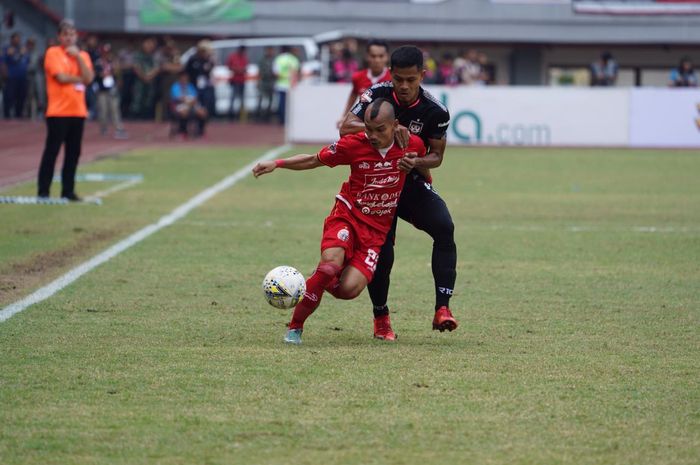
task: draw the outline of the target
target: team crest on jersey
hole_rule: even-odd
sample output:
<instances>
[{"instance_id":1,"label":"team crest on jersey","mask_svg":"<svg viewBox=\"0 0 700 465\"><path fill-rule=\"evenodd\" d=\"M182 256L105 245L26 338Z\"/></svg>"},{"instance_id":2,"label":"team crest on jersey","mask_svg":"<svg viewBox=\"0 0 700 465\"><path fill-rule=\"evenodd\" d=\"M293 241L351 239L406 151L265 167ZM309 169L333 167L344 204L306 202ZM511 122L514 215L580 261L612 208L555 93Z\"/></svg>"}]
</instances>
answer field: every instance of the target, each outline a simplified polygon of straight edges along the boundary
<instances>
[{"instance_id":1,"label":"team crest on jersey","mask_svg":"<svg viewBox=\"0 0 700 465\"><path fill-rule=\"evenodd\" d=\"M342 240L343 241L347 241L349 238L349 233L348 229L344 228L339 231L338 231L337 235L338 239Z\"/></svg>"},{"instance_id":2,"label":"team crest on jersey","mask_svg":"<svg viewBox=\"0 0 700 465\"><path fill-rule=\"evenodd\" d=\"M372 100L372 93L371 89L369 89L362 93L362 94L359 99L361 103L370 103Z\"/></svg>"},{"instance_id":3,"label":"team crest on jersey","mask_svg":"<svg viewBox=\"0 0 700 465\"><path fill-rule=\"evenodd\" d=\"M336 154L337 148L337 142L335 142L329 146L328 147L328 151L332 154Z\"/></svg>"},{"instance_id":4,"label":"team crest on jersey","mask_svg":"<svg viewBox=\"0 0 700 465\"><path fill-rule=\"evenodd\" d=\"M414 121L412 120L409 125L408 128L411 133L416 134L420 134L420 131L421 133L423 127L423 123L418 121Z\"/></svg>"},{"instance_id":5,"label":"team crest on jersey","mask_svg":"<svg viewBox=\"0 0 700 465\"><path fill-rule=\"evenodd\" d=\"M363 162L358 165L359 169L369 169L370 167L369 163L365 162Z\"/></svg>"}]
</instances>

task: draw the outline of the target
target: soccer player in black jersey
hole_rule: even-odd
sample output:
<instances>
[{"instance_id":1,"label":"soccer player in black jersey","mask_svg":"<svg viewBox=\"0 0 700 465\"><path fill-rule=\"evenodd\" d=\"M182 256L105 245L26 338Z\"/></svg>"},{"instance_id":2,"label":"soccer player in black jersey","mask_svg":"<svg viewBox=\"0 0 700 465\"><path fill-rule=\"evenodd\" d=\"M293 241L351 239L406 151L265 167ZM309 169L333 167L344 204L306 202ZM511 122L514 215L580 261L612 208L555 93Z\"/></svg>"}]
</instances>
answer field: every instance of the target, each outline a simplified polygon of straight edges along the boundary
<instances>
[{"instance_id":1,"label":"soccer player in black jersey","mask_svg":"<svg viewBox=\"0 0 700 465\"><path fill-rule=\"evenodd\" d=\"M458 325L449 308L449 301L453 292L456 276L456 245L454 241L454 226L448 209L445 203L433 188L429 170L441 166L446 145L446 133L450 120L449 112L444 105L420 86L425 74L422 51L414 46L401 46L393 52L390 59L391 81L376 84L361 95L359 101L346 116L340 128L340 135L364 131L364 113L370 103L377 98L384 98L393 104L399 124L395 132L395 142L405 148L410 132L422 138L427 150L427 156L420 158L403 158L403 169L411 169L402 191L393 225L381 250L379 261L373 280L369 283L368 288L374 311L374 336L379 339L395 341L396 336L391 327L387 302L391 268L394 260L393 248L398 216L418 229L423 230L433 238L432 269L435 284L436 300L433 329L443 331L456 329Z\"/></svg>"}]
</instances>

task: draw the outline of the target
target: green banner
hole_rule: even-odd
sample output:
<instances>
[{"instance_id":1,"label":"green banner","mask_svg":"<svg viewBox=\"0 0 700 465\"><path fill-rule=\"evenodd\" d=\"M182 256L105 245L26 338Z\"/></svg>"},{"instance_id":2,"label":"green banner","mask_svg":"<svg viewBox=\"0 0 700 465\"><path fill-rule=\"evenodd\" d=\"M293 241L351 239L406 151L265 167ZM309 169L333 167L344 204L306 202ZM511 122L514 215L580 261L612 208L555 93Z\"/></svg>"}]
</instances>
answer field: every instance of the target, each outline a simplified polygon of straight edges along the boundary
<instances>
[{"instance_id":1,"label":"green banner","mask_svg":"<svg viewBox=\"0 0 700 465\"><path fill-rule=\"evenodd\" d=\"M141 0L140 20L142 24L159 25L201 23L224 22L233 22L249 20L253 17L252 6L250 0Z\"/></svg>"}]
</instances>

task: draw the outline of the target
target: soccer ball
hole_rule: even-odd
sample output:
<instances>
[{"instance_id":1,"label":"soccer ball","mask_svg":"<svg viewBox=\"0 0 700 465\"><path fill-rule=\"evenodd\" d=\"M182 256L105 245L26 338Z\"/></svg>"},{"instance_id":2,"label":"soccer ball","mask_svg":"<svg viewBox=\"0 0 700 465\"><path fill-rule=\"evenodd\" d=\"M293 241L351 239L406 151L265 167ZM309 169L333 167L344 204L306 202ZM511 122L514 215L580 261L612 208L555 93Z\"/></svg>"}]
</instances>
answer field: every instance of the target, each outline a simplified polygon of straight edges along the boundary
<instances>
[{"instance_id":1,"label":"soccer ball","mask_svg":"<svg viewBox=\"0 0 700 465\"><path fill-rule=\"evenodd\" d=\"M276 308L285 309L292 308L303 299L306 288L305 280L302 274L294 268L289 266L278 266L270 271L265 277L263 281L262 286L265 297L269 304Z\"/></svg>"}]
</instances>

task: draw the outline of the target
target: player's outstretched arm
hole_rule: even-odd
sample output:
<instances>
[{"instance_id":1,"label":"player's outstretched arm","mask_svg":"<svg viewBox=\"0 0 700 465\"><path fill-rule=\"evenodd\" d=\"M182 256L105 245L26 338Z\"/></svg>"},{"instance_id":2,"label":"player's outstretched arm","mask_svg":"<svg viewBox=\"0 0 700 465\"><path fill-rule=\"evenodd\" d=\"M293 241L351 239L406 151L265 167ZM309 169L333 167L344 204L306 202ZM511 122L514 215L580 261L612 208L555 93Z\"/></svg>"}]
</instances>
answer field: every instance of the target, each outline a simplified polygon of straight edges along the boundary
<instances>
[{"instance_id":1,"label":"player's outstretched arm","mask_svg":"<svg viewBox=\"0 0 700 465\"><path fill-rule=\"evenodd\" d=\"M357 98L357 94L352 89L346 103L342 116L337 123L338 130L341 128L348 114L352 108Z\"/></svg>"},{"instance_id":2,"label":"player's outstretched arm","mask_svg":"<svg viewBox=\"0 0 700 465\"><path fill-rule=\"evenodd\" d=\"M256 178L264 174L270 173L279 167L294 170L306 170L318 167L323 165L315 154L299 154L285 159L271 160L260 162L253 168L252 173Z\"/></svg>"},{"instance_id":3,"label":"player's outstretched arm","mask_svg":"<svg viewBox=\"0 0 700 465\"><path fill-rule=\"evenodd\" d=\"M347 112L345 118L342 122L340 126L339 131L341 137L350 134L361 132L365 130L365 126L363 120L351 112Z\"/></svg>"}]
</instances>

